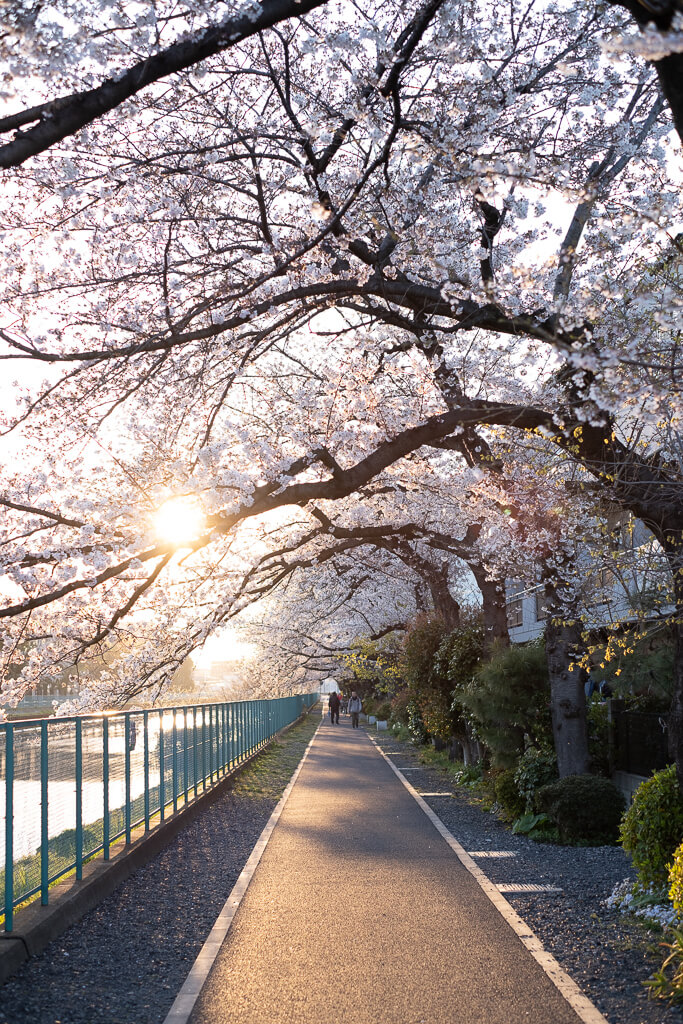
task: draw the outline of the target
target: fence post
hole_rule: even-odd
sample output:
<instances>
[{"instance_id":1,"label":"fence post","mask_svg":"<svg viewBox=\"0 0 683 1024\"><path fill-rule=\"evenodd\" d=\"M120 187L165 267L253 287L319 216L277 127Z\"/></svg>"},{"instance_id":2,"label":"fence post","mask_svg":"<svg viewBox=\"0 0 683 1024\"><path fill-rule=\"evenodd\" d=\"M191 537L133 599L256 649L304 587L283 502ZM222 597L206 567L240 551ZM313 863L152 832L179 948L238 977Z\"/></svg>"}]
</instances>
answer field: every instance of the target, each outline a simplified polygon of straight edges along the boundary
<instances>
[{"instance_id":1,"label":"fence post","mask_svg":"<svg viewBox=\"0 0 683 1024\"><path fill-rule=\"evenodd\" d=\"M178 784L177 761L177 709L174 708L172 712L173 717L172 732L172 744L173 748L172 757L172 772L173 794L173 812L176 813L178 805Z\"/></svg>"},{"instance_id":2,"label":"fence post","mask_svg":"<svg viewBox=\"0 0 683 1024\"><path fill-rule=\"evenodd\" d=\"M159 764L160 778L159 791L160 813L160 821L164 822L165 816L165 750L164 735L163 708L159 713Z\"/></svg>"},{"instance_id":3,"label":"fence post","mask_svg":"<svg viewBox=\"0 0 683 1024\"><path fill-rule=\"evenodd\" d=\"M14 891L13 852L13 794L14 772L14 726L8 723L5 727L6 747L6 766L5 833L5 931L12 932L13 924Z\"/></svg>"},{"instance_id":4,"label":"fence post","mask_svg":"<svg viewBox=\"0 0 683 1024\"><path fill-rule=\"evenodd\" d=\"M211 705L209 705L209 770L210 784L213 784L213 759L214 755L213 746L213 709Z\"/></svg>"},{"instance_id":5,"label":"fence post","mask_svg":"<svg viewBox=\"0 0 683 1024\"><path fill-rule=\"evenodd\" d=\"M143 747L143 771L144 777L143 781L144 789L144 806L145 832L149 832L150 822L150 800L149 777L149 713L146 709L143 713L143 730L144 734Z\"/></svg>"},{"instance_id":6,"label":"fence post","mask_svg":"<svg viewBox=\"0 0 683 1024\"><path fill-rule=\"evenodd\" d=\"M194 794L194 798L197 799L198 793L198 754L197 731L197 707L193 705L193 772Z\"/></svg>"},{"instance_id":7,"label":"fence post","mask_svg":"<svg viewBox=\"0 0 683 1024\"><path fill-rule=\"evenodd\" d=\"M48 844L48 741L47 720L42 720L41 726L40 767L41 793L41 904L45 907L48 903L49 855Z\"/></svg>"},{"instance_id":8,"label":"fence post","mask_svg":"<svg viewBox=\"0 0 683 1024\"><path fill-rule=\"evenodd\" d=\"M130 845L131 839L131 793L130 760L131 747L133 740L133 736L131 724L131 713L127 711L124 715L124 767L125 779L124 783L125 789L124 817L125 833L125 841L126 845Z\"/></svg>"},{"instance_id":9,"label":"fence post","mask_svg":"<svg viewBox=\"0 0 683 1024\"><path fill-rule=\"evenodd\" d=\"M75 795L76 805L75 809L76 823L76 880L82 880L83 848L82 796L82 721L77 716L75 724Z\"/></svg>"},{"instance_id":10,"label":"fence post","mask_svg":"<svg viewBox=\"0 0 683 1024\"><path fill-rule=\"evenodd\" d=\"M206 734L206 721L205 706L202 707L201 732L201 754L202 776L202 791L206 791L206 778L207 774L206 767L206 749L207 745Z\"/></svg>"},{"instance_id":11,"label":"fence post","mask_svg":"<svg viewBox=\"0 0 683 1024\"><path fill-rule=\"evenodd\" d=\"M103 718L103 831L103 856L105 860L109 860L109 842L110 832L109 809L109 723L106 714Z\"/></svg>"},{"instance_id":12,"label":"fence post","mask_svg":"<svg viewBox=\"0 0 683 1024\"><path fill-rule=\"evenodd\" d=\"M187 805L189 796L189 768L188 745L188 707L184 705L183 712L183 717L184 721L183 728L183 770L184 792L184 804Z\"/></svg>"},{"instance_id":13,"label":"fence post","mask_svg":"<svg viewBox=\"0 0 683 1024\"><path fill-rule=\"evenodd\" d=\"M244 761L246 754L247 728L247 709L245 705L245 701L241 699L240 704L240 760Z\"/></svg>"}]
</instances>

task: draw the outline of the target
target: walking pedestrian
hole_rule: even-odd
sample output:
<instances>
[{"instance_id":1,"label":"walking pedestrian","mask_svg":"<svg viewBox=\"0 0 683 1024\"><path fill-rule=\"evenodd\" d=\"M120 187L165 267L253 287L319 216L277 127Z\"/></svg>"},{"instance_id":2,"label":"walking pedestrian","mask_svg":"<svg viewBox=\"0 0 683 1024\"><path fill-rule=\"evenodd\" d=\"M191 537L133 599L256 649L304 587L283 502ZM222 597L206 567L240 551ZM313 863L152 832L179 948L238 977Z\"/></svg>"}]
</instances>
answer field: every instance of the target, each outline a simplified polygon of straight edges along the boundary
<instances>
[{"instance_id":1,"label":"walking pedestrian","mask_svg":"<svg viewBox=\"0 0 683 1024\"><path fill-rule=\"evenodd\" d=\"M352 691L350 700L348 706L349 713L351 717L352 727L357 729L359 726L359 716L362 709L362 703L356 692L357 691Z\"/></svg>"},{"instance_id":2,"label":"walking pedestrian","mask_svg":"<svg viewBox=\"0 0 683 1024\"><path fill-rule=\"evenodd\" d=\"M329 699L330 719L332 724L339 724L339 718L340 700L337 693L333 692L330 696Z\"/></svg>"}]
</instances>

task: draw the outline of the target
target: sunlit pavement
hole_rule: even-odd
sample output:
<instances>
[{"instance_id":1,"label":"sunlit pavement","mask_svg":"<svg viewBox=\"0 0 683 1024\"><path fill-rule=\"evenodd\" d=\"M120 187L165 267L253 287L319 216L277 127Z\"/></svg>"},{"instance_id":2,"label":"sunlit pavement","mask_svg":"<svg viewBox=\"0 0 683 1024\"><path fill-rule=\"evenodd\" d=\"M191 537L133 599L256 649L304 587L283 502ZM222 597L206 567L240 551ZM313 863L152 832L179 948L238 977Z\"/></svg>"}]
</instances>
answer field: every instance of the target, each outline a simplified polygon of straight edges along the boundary
<instances>
[{"instance_id":1,"label":"sunlit pavement","mask_svg":"<svg viewBox=\"0 0 683 1024\"><path fill-rule=\"evenodd\" d=\"M324 721L192 1014L192 1024L257 1024L261 1022L422 1024L506 1024L521 1021L531 1024L576 1024L578 1018L407 792L362 730L352 730L347 717L336 727Z\"/></svg>"}]
</instances>

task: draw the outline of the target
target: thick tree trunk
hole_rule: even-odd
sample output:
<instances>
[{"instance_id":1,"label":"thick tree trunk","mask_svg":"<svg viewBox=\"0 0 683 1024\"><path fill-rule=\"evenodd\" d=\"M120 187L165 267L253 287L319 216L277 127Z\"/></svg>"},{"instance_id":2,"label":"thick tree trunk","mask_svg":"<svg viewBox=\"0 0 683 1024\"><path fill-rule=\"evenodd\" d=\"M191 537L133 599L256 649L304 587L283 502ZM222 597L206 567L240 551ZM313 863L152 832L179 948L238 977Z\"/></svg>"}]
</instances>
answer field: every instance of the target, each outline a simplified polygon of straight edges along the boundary
<instances>
[{"instance_id":1,"label":"thick tree trunk","mask_svg":"<svg viewBox=\"0 0 683 1024\"><path fill-rule=\"evenodd\" d=\"M677 622L673 625L674 635L674 644L673 693L669 716L669 754L675 762L679 786L683 793L683 603L678 608Z\"/></svg>"},{"instance_id":2,"label":"thick tree trunk","mask_svg":"<svg viewBox=\"0 0 683 1024\"><path fill-rule=\"evenodd\" d=\"M487 579L487 571L479 564L475 562L467 562L475 578L482 597L482 613L484 622L485 634L485 651L489 653L494 645L508 647L510 642L507 619L507 614L504 583L495 580Z\"/></svg>"},{"instance_id":3,"label":"thick tree trunk","mask_svg":"<svg viewBox=\"0 0 683 1024\"><path fill-rule=\"evenodd\" d=\"M683 793L683 553L680 543L673 545L673 550L668 552L670 564L673 572L676 613L673 625L674 645L673 691L669 717L669 754L675 762L679 786Z\"/></svg>"},{"instance_id":4,"label":"thick tree trunk","mask_svg":"<svg viewBox=\"0 0 683 1024\"><path fill-rule=\"evenodd\" d=\"M548 607L545 646L550 684L551 712L554 742L560 779L575 774L583 774L588 772L590 764L588 741L584 681L585 675L576 662L582 647L582 625L578 618L571 619L569 613L571 604L566 598L563 602L560 597L561 592L555 580L546 578L545 589Z\"/></svg>"},{"instance_id":5,"label":"thick tree trunk","mask_svg":"<svg viewBox=\"0 0 683 1024\"><path fill-rule=\"evenodd\" d=\"M430 593L434 610L443 621L449 630L456 630L460 625L460 606L451 593L448 582L448 564L444 563L441 567L431 566L424 561L420 567L416 567L416 571L421 571Z\"/></svg>"}]
</instances>

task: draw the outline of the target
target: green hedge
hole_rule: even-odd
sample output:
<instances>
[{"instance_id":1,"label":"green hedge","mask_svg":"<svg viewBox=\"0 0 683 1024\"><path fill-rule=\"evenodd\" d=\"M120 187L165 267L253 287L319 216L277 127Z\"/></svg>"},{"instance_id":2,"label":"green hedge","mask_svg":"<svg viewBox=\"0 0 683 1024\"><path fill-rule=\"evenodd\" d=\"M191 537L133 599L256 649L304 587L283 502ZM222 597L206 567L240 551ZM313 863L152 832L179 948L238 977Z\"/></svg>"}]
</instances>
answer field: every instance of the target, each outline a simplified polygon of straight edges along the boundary
<instances>
[{"instance_id":1,"label":"green hedge","mask_svg":"<svg viewBox=\"0 0 683 1024\"><path fill-rule=\"evenodd\" d=\"M589 775L572 775L543 787L538 791L536 801L539 810L547 814L556 825L563 843L587 843L597 845L617 843L619 836L619 828L625 804L623 796L612 782L602 777Z\"/></svg>"}]
</instances>

